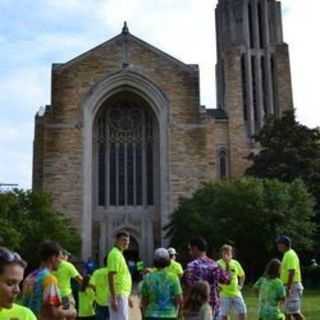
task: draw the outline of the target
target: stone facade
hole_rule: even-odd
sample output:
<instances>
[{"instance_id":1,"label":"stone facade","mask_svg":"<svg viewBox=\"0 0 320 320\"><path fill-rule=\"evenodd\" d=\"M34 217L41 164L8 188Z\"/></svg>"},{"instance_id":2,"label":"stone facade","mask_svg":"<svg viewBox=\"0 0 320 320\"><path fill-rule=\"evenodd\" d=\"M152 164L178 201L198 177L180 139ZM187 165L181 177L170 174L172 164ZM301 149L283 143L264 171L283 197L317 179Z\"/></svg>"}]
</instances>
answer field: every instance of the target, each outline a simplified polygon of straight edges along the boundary
<instances>
[{"instance_id":1,"label":"stone facade","mask_svg":"<svg viewBox=\"0 0 320 320\"><path fill-rule=\"evenodd\" d=\"M208 109L200 105L199 86L199 69L197 65L188 65L181 62L130 34L126 25L121 34L84 54L64 64L54 64L52 70L52 98L51 105L46 107L45 115L37 115L35 121L33 188L52 193L55 208L68 214L81 233L83 242L82 258L99 254L100 260L111 245L115 233L122 229L130 230L140 251L140 256L149 262L152 258L152 252L155 246L166 245L167 241L163 229L168 221L169 214L176 208L181 197L189 197L205 181L218 179L224 176L239 177L243 174L248 165L246 158L252 149L253 142L248 132L248 126L244 116L243 78L241 62L245 47L237 44L224 49L219 54L219 62L223 61L223 104L217 109ZM152 110L157 124L154 154L154 188L155 200L152 206L102 206L97 203L98 183L97 154L95 142L96 121L100 111L111 103L113 97L122 95L143 100L145 105ZM284 44L279 44L274 49L274 69L278 79L275 85L280 111L292 108L292 99L288 47ZM217 10L218 18L226 14L219 6L229 1L220 1Z\"/></svg>"}]
</instances>

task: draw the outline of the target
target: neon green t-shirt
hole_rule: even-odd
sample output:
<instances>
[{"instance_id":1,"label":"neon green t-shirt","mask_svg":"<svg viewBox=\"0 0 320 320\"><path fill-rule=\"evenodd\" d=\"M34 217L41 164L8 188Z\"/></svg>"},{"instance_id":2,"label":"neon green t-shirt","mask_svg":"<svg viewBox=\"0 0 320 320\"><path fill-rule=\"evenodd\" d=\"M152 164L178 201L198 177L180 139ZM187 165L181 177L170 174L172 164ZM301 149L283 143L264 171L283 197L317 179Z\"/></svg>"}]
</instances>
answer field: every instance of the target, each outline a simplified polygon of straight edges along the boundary
<instances>
[{"instance_id":1,"label":"neon green t-shirt","mask_svg":"<svg viewBox=\"0 0 320 320\"><path fill-rule=\"evenodd\" d=\"M67 261L63 260L59 265L58 270L53 272L52 272L58 280L58 286L62 297L66 297L71 295L72 294L71 283L71 279L76 277L80 275L76 268L75 268L73 264Z\"/></svg>"},{"instance_id":2,"label":"neon green t-shirt","mask_svg":"<svg viewBox=\"0 0 320 320\"><path fill-rule=\"evenodd\" d=\"M95 310L94 306L95 298L95 294L93 290L93 289L88 287L85 291L79 291L79 307L78 316L81 317L90 317L95 315Z\"/></svg>"},{"instance_id":3,"label":"neon green t-shirt","mask_svg":"<svg viewBox=\"0 0 320 320\"><path fill-rule=\"evenodd\" d=\"M221 289L220 293L222 297L224 297L228 298L241 296L241 291L240 291L238 278L240 277L244 277L245 273L242 267L238 261L233 259L232 259L229 264L229 271L231 274L231 279L230 284L224 285L225 284L220 284ZM224 270L226 270L226 265L222 258L216 263Z\"/></svg>"},{"instance_id":4,"label":"neon green t-shirt","mask_svg":"<svg viewBox=\"0 0 320 320\"><path fill-rule=\"evenodd\" d=\"M37 319L31 310L25 307L15 304L13 304L12 308L8 309L4 309L0 310L0 319L3 320L37 320Z\"/></svg>"},{"instance_id":5,"label":"neon green t-shirt","mask_svg":"<svg viewBox=\"0 0 320 320\"><path fill-rule=\"evenodd\" d=\"M96 270L91 277L90 282L90 283L96 287L96 301L98 305L103 306L107 306L108 304L109 298L108 277L108 269L109 268L105 267Z\"/></svg>"},{"instance_id":6,"label":"neon green t-shirt","mask_svg":"<svg viewBox=\"0 0 320 320\"><path fill-rule=\"evenodd\" d=\"M281 264L281 271L280 278L285 285L288 283L289 274L289 270L293 270L295 271L294 275L293 282L301 282L301 271L299 258L295 251L293 249L289 249L284 255Z\"/></svg>"},{"instance_id":7,"label":"neon green t-shirt","mask_svg":"<svg viewBox=\"0 0 320 320\"><path fill-rule=\"evenodd\" d=\"M175 260L171 260L170 264L166 269L165 267L165 271L172 273L176 275L180 278L182 277L183 273L183 269L180 263L176 262Z\"/></svg>"},{"instance_id":8,"label":"neon green t-shirt","mask_svg":"<svg viewBox=\"0 0 320 320\"><path fill-rule=\"evenodd\" d=\"M110 252L107 259L108 273L114 272L116 274L114 280L115 278L115 294L123 296L129 296L131 292L132 286L132 282L131 275L128 268L127 264L122 252L115 246Z\"/></svg>"}]
</instances>

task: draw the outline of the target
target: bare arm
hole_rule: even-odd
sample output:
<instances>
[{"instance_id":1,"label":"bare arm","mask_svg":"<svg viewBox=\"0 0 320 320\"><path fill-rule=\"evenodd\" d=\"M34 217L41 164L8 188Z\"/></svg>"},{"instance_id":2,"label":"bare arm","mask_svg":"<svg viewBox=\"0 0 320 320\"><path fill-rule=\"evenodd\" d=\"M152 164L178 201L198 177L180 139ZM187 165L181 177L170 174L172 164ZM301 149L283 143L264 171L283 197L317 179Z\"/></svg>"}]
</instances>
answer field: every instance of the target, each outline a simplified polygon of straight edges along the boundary
<instances>
[{"instance_id":1,"label":"bare arm","mask_svg":"<svg viewBox=\"0 0 320 320\"><path fill-rule=\"evenodd\" d=\"M116 272L109 272L108 275L108 280L109 288L111 299L111 306L113 309L113 310L117 311L117 306L115 290L115 280Z\"/></svg>"},{"instance_id":2,"label":"bare arm","mask_svg":"<svg viewBox=\"0 0 320 320\"><path fill-rule=\"evenodd\" d=\"M288 290L287 294L289 295L289 290L290 290L292 286L295 273L295 270L289 270L288 273L288 281L287 286Z\"/></svg>"},{"instance_id":3,"label":"bare arm","mask_svg":"<svg viewBox=\"0 0 320 320\"><path fill-rule=\"evenodd\" d=\"M47 307L48 313L55 319L61 319L68 318L75 319L77 315L77 313L74 307L72 306L68 309L63 309L62 305L58 307L56 306L51 305Z\"/></svg>"},{"instance_id":4,"label":"bare arm","mask_svg":"<svg viewBox=\"0 0 320 320\"><path fill-rule=\"evenodd\" d=\"M239 285L241 289L243 288L245 281L245 275L242 275L244 276L239 277Z\"/></svg>"},{"instance_id":5,"label":"bare arm","mask_svg":"<svg viewBox=\"0 0 320 320\"><path fill-rule=\"evenodd\" d=\"M179 296L178 294L175 298L175 302L177 307L178 315L181 315L183 303L183 297L181 293ZM180 317L181 316L177 317L180 318Z\"/></svg>"},{"instance_id":6,"label":"bare arm","mask_svg":"<svg viewBox=\"0 0 320 320\"><path fill-rule=\"evenodd\" d=\"M81 286L83 281L83 279L81 275L79 275L74 278L79 285Z\"/></svg>"},{"instance_id":7,"label":"bare arm","mask_svg":"<svg viewBox=\"0 0 320 320\"><path fill-rule=\"evenodd\" d=\"M147 307L149 303L149 299L146 297L142 297L141 304L142 312L144 315L144 312Z\"/></svg>"}]
</instances>

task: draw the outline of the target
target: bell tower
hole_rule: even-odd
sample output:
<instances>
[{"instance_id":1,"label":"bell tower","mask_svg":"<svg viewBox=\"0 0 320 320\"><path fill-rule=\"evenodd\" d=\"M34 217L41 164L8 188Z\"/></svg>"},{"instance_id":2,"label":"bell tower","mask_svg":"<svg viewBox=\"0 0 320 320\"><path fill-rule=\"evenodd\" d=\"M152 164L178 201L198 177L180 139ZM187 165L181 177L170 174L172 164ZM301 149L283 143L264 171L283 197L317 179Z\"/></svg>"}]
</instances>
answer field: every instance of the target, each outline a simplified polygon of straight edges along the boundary
<instances>
[{"instance_id":1,"label":"bell tower","mask_svg":"<svg viewBox=\"0 0 320 320\"><path fill-rule=\"evenodd\" d=\"M226 78L227 68L231 66L225 60L231 55L238 55L236 60L239 64L241 84L238 91L242 94L242 104L240 105L246 130L249 137L255 134L263 125L265 116L271 114L278 116L283 112L293 107L290 65L288 45L284 42L283 37L281 5L280 1L274 0L219 0L216 8L217 58L216 72L217 86L217 107L226 111L230 118L228 103L231 99L225 95L235 91L228 88L233 85L230 81L230 77Z\"/></svg>"}]
</instances>

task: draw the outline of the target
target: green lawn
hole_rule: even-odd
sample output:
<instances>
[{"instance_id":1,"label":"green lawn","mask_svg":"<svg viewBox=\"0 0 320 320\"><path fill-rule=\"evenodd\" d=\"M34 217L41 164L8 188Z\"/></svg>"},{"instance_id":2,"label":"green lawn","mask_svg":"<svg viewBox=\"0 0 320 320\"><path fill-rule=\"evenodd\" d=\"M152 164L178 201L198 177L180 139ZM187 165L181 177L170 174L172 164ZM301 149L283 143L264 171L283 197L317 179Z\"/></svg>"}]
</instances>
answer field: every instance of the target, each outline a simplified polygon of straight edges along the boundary
<instances>
[{"instance_id":1,"label":"green lawn","mask_svg":"<svg viewBox=\"0 0 320 320\"><path fill-rule=\"evenodd\" d=\"M303 301L303 312L306 318L306 320L319 320L320 318L320 291L313 291L307 290L304 292ZM245 290L244 294L246 303L248 308L248 320L256 320L258 319L257 314L257 298L256 298L251 290Z\"/></svg>"}]
</instances>

